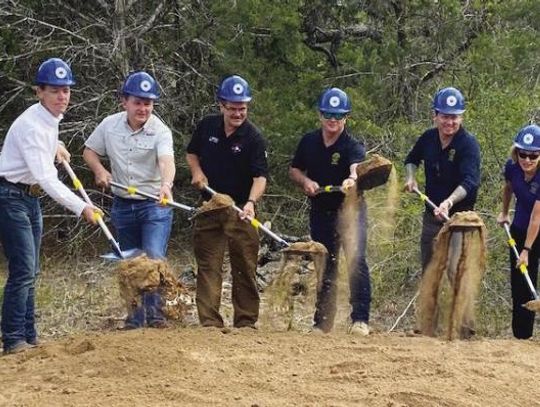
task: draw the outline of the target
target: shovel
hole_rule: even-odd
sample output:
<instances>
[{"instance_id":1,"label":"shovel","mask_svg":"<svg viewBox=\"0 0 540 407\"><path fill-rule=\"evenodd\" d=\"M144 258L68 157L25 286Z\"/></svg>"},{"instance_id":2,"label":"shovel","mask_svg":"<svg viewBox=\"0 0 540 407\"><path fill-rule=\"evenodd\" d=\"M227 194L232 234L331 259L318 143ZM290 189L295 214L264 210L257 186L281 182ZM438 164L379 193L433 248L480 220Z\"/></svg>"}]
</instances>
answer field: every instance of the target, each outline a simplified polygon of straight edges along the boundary
<instances>
[{"instance_id":1,"label":"shovel","mask_svg":"<svg viewBox=\"0 0 540 407\"><path fill-rule=\"evenodd\" d=\"M339 192L345 193L345 191L343 187L341 186L328 185L319 188L316 190L316 194L324 193L328 193Z\"/></svg>"},{"instance_id":2,"label":"shovel","mask_svg":"<svg viewBox=\"0 0 540 407\"><path fill-rule=\"evenodd\" d=\"M532 282L528 273L527 266L524 264L520 264L519 268L525 279L527 283L529 289L534 299L534 300L524 304L524 307L532 311L540 311L540 298L537 293ZM505 222L503 225L508 238L508 244L512 249L517 260L519 260L519 253L517 249L515 240L511 236L509 225Z\"/></svg>"},{"instance_id":3,"label":"shovel","mask_svg":"<svg viewBox=\"0 0 540 407\"><path fill-rule=\"evenodd\" d=\"M436 209L438 207L426 196L428 195L423 194L418 188L414 187L413 190L416 194L418 194L421 199L429 205L432 209ZM441 215L444 219L446 221L450 220L449 216L443 213L441 213Z\"/></svg>"},{"instance_id":4,"label":"shovel","mask_svg":"<svg viewBox=\"0 0 540 407\"><path fill-rule=\"evenodd\" d=\"M265 226L261 222L254 218L248 219L252 226L256 229L260 229L264 232L269 236L285 247L289 247L292 245L280 237ZM205 184L204 189L213 196L218 193L210 187ZM236 212L240 213L244 212L239 207L233 204L233 208Z\"/></svg>"},{"instance_id":5,"label":"shovel","mask_svg":"<svg viewBox=\"0 0 540 407\"><path fill-rule=\"evenodd\" d=\"M197 211L196 208L182 204L172 201L170 201L166 198L161 199L157 196L141 191L136 188L132 186L126 186L116 182L112 181L111 180L110 185L111 185L126 191L131 195L136 194L156 201L163 205L167 205L176 208L189 212L192 216L196 214Z\"/></svg>"},{"instance_id":6,"label":"shovel","mask_svg":"<svg viewBox=\"0 0 540 407\"><path fill-rule=\"evenodd\" d=\"M106 225L100 213L95 212L94 217L109 241L114 253L106 254L99 257L112 260L125 259L138 256L142 253L140 249L133 249L122 251L118 242L114 238L112 234ZM87 204L94 205L84 189L81 182L77 177L69 164L65 159L62 162L72 181L75 189L77 189Z\"/></svg>"}]
</instances>

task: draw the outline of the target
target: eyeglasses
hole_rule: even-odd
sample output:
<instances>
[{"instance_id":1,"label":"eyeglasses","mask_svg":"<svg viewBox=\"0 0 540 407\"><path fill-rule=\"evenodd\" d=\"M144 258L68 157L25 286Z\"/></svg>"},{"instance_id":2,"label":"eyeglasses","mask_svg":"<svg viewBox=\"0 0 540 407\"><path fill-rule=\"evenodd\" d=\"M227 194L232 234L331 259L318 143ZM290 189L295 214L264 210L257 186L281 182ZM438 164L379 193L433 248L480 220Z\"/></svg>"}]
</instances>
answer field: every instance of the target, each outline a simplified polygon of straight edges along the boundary
<instances>
[{"instance_id":1,"label":"eyeglasses","mask_svg":"<svg viewBox=\"0 0 540 407\"><path fill-rule=\"evenodd\" d=\"M221 105L225 108L224 109L231 113L235 113L244 114L247 112L247 107L244 106L240 107L236 107L224 104Z\"/></svg>"},{"instance_id":2,"label":"eyeglasses","mask_svg":"<svg viewBox=\"0 0 540 407\"><path fill-rule=\"evenodd\" d=\"M342 120L347 117L347 113L337 113L325 112L321 112L322 115L324 119L328 120L333 119L338 120Z\"/></svg>"},{"instance_id":3,"label":"eyeglasses","mask_svg":"<svg viewBox=\"0 0 540 407\"><path fill-rule=\"evenodd\" d=\"M522 151L519 151L518 154L519 158L526 160L525 159L529 158L530 161L533 161L539 158L540 157L540 153L534 153L528 154Z\"/></svg>"}]
</instances>

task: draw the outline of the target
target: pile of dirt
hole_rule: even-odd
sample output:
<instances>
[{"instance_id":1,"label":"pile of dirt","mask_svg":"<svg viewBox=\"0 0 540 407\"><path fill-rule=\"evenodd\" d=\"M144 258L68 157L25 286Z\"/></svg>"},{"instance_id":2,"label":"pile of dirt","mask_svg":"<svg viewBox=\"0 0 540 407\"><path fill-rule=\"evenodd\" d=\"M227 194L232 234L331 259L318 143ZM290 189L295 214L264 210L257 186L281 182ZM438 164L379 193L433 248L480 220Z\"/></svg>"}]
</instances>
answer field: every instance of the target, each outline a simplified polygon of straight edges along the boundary
<instances>
[{"instance_id":1,"label":"pile of dirt","mask_svg":"<svg viewBox=\"0 0 540 407\"><path fill-rule=\"evenodd\" d=\"M229 195L217 193L212 196L210 200L204 202L197 210L198 214L216 210L225 209L223 208L233 207L234 203L233 199Z\"/></svg>"},{"instance_id":2,"label":"pile of dirt","mask_svg":"<svg viewBox=\"0 0 540 407\"><path fill-rule=\"evenodd\" d=\"M422 406L471 407L496 405L509 406L538 405L536 379L540 362L540 345L539 341L483 340L445 342L438 339L423 337L413 338L398 334L374 334L362 339L339 332L320 336L296 332L268 332L263 330L198 328L160 330L144 329L133 331L83 335L48 343L22 354L2 357L0 375L0 405L11 406L204 406L209 405L232 406L329 406L412 407Z\"/></svg>"}]
</instances>

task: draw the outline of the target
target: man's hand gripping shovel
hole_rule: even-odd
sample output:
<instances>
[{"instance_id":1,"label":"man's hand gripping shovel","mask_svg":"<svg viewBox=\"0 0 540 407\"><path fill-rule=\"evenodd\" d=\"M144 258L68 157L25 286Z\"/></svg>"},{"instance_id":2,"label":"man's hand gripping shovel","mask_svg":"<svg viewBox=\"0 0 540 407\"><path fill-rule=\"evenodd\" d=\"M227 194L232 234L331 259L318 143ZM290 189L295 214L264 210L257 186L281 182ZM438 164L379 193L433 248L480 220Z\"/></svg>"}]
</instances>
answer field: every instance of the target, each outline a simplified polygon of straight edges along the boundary
<instances>
[{"instance_id":1,"label":"man's hand gripping shovel","mask_svg":"<svg viewBox=\"0 0 540 407\"><path fill-rule=\"evenodd\" d=\"M519 269L525 279L529 289L534 299L522 305L527 309L534 312L540 312L540 298L536 291L528 273L527 266L523 263L519 264ZM512 250L516 258L516 261L519 261L519 253L517 249L515 240L511 236L509 225L506 221L503 225L508 238L508 243Z\"/></svg>"},{"instance_id":2,"label":"man's hand gripping shovel","mask_svg":"<svg viewBox=\"0 0 540 407\"><path fill-rule=\"evenodd\" d=\"M143 253L140 249L133 249L122 251L119 244L115 239L103 220L101 213L96 211L94 215L97 222L109 241L114 253L110 253L100 256L105 259L112 260L117 260L135 257ZM65 159L62 162L72 181L75 189L79 191L85 202L86 202L90 205L94 205L84 189L81 182L77 177L69 164Z\"/></svg>"}]
</instances>

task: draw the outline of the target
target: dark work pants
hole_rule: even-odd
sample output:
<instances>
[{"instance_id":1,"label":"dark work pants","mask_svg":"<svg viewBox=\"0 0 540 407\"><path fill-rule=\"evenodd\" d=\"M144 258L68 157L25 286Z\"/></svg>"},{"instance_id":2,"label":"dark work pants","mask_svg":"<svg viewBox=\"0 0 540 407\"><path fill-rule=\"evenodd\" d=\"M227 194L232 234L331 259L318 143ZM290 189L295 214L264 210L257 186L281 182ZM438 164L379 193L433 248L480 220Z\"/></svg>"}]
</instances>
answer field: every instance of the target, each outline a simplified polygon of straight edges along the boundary
<instances>
[{"instance_id":1,"label":"dark work pants","mask_svg":"<svg viewBox=\"0 0 540 407\"><path fill-rule=\"evenodd\" d=\"M433 246L434 240L437 235L442 228L443 222L437 219L432 213L424 212L423 217L421 238L420 243L421 255L422 273L424 272L431 259L433 252Z\"/></svg>"},{"instance_id":2,"label":"dark work pants","mask_svg":"<svg viewBox=\"0 0 540 407\"><path fill-rule=\"evenodd\" d=\"M259 311L259 295L256 283L256 273L259 245L259 237L255 228L247 222L241 220L235 210L231 208L226 208L199 214L195 220L193 235L194 251L198 267L197 278L196 300L200 323L204 326L210 326L223 327L223 320L219 312L221 300L222 280L222 270L225 251L228 246L231 264L232 286L232 300L234 311L234 319L233 323L235 327L254 326L258 319Z\"/></svg>"},{"instance_id":3,"label":"dark work pants","mask_svg":"<svg viewBox=\"0 0 540 407\"><path fill-rule=\"evenodd\" d=\"M516 266L516 259L512 249L510 251L511 287L513 305L512 318L512 329L514 337L521 339L527 339L531 337L533 332L535 313L526 309L522 305L531 300L534 299L530 290L522 273ZM529 262L528 267L528 273L535 288L537 284L538 269L540 253L540 239L537 238L532 247L528 257ZM522 231L511 226L511 232L512 236L516 242L517 252L521 254L526 236L526 231Z\"/></svg>"},{"instance_id":4,"label":"dark work pants","mask_svg":"<svg viewBox=\"0 0 540 407\"><path fill-rule=\"evenodd\" d=\"M332 329L337 308L336 302L337 298L337 281L339 250L341 246L341 240L338 229L338 211L317 212L311 211L310 219L311 236L313 240L322 243L327 249L329 253L321 284L317 296L316 311L314 317L314 325L326 332ZM367 233L367 208L365 202L361 202L360 207L357 226L358 230L358 246L352 250L353 262L349 270L350 303L352 308L350 317L353 322L359 321L368 323L371 299L371 290L369 268L366 259Z\"/></svg>"}]
</instances>

